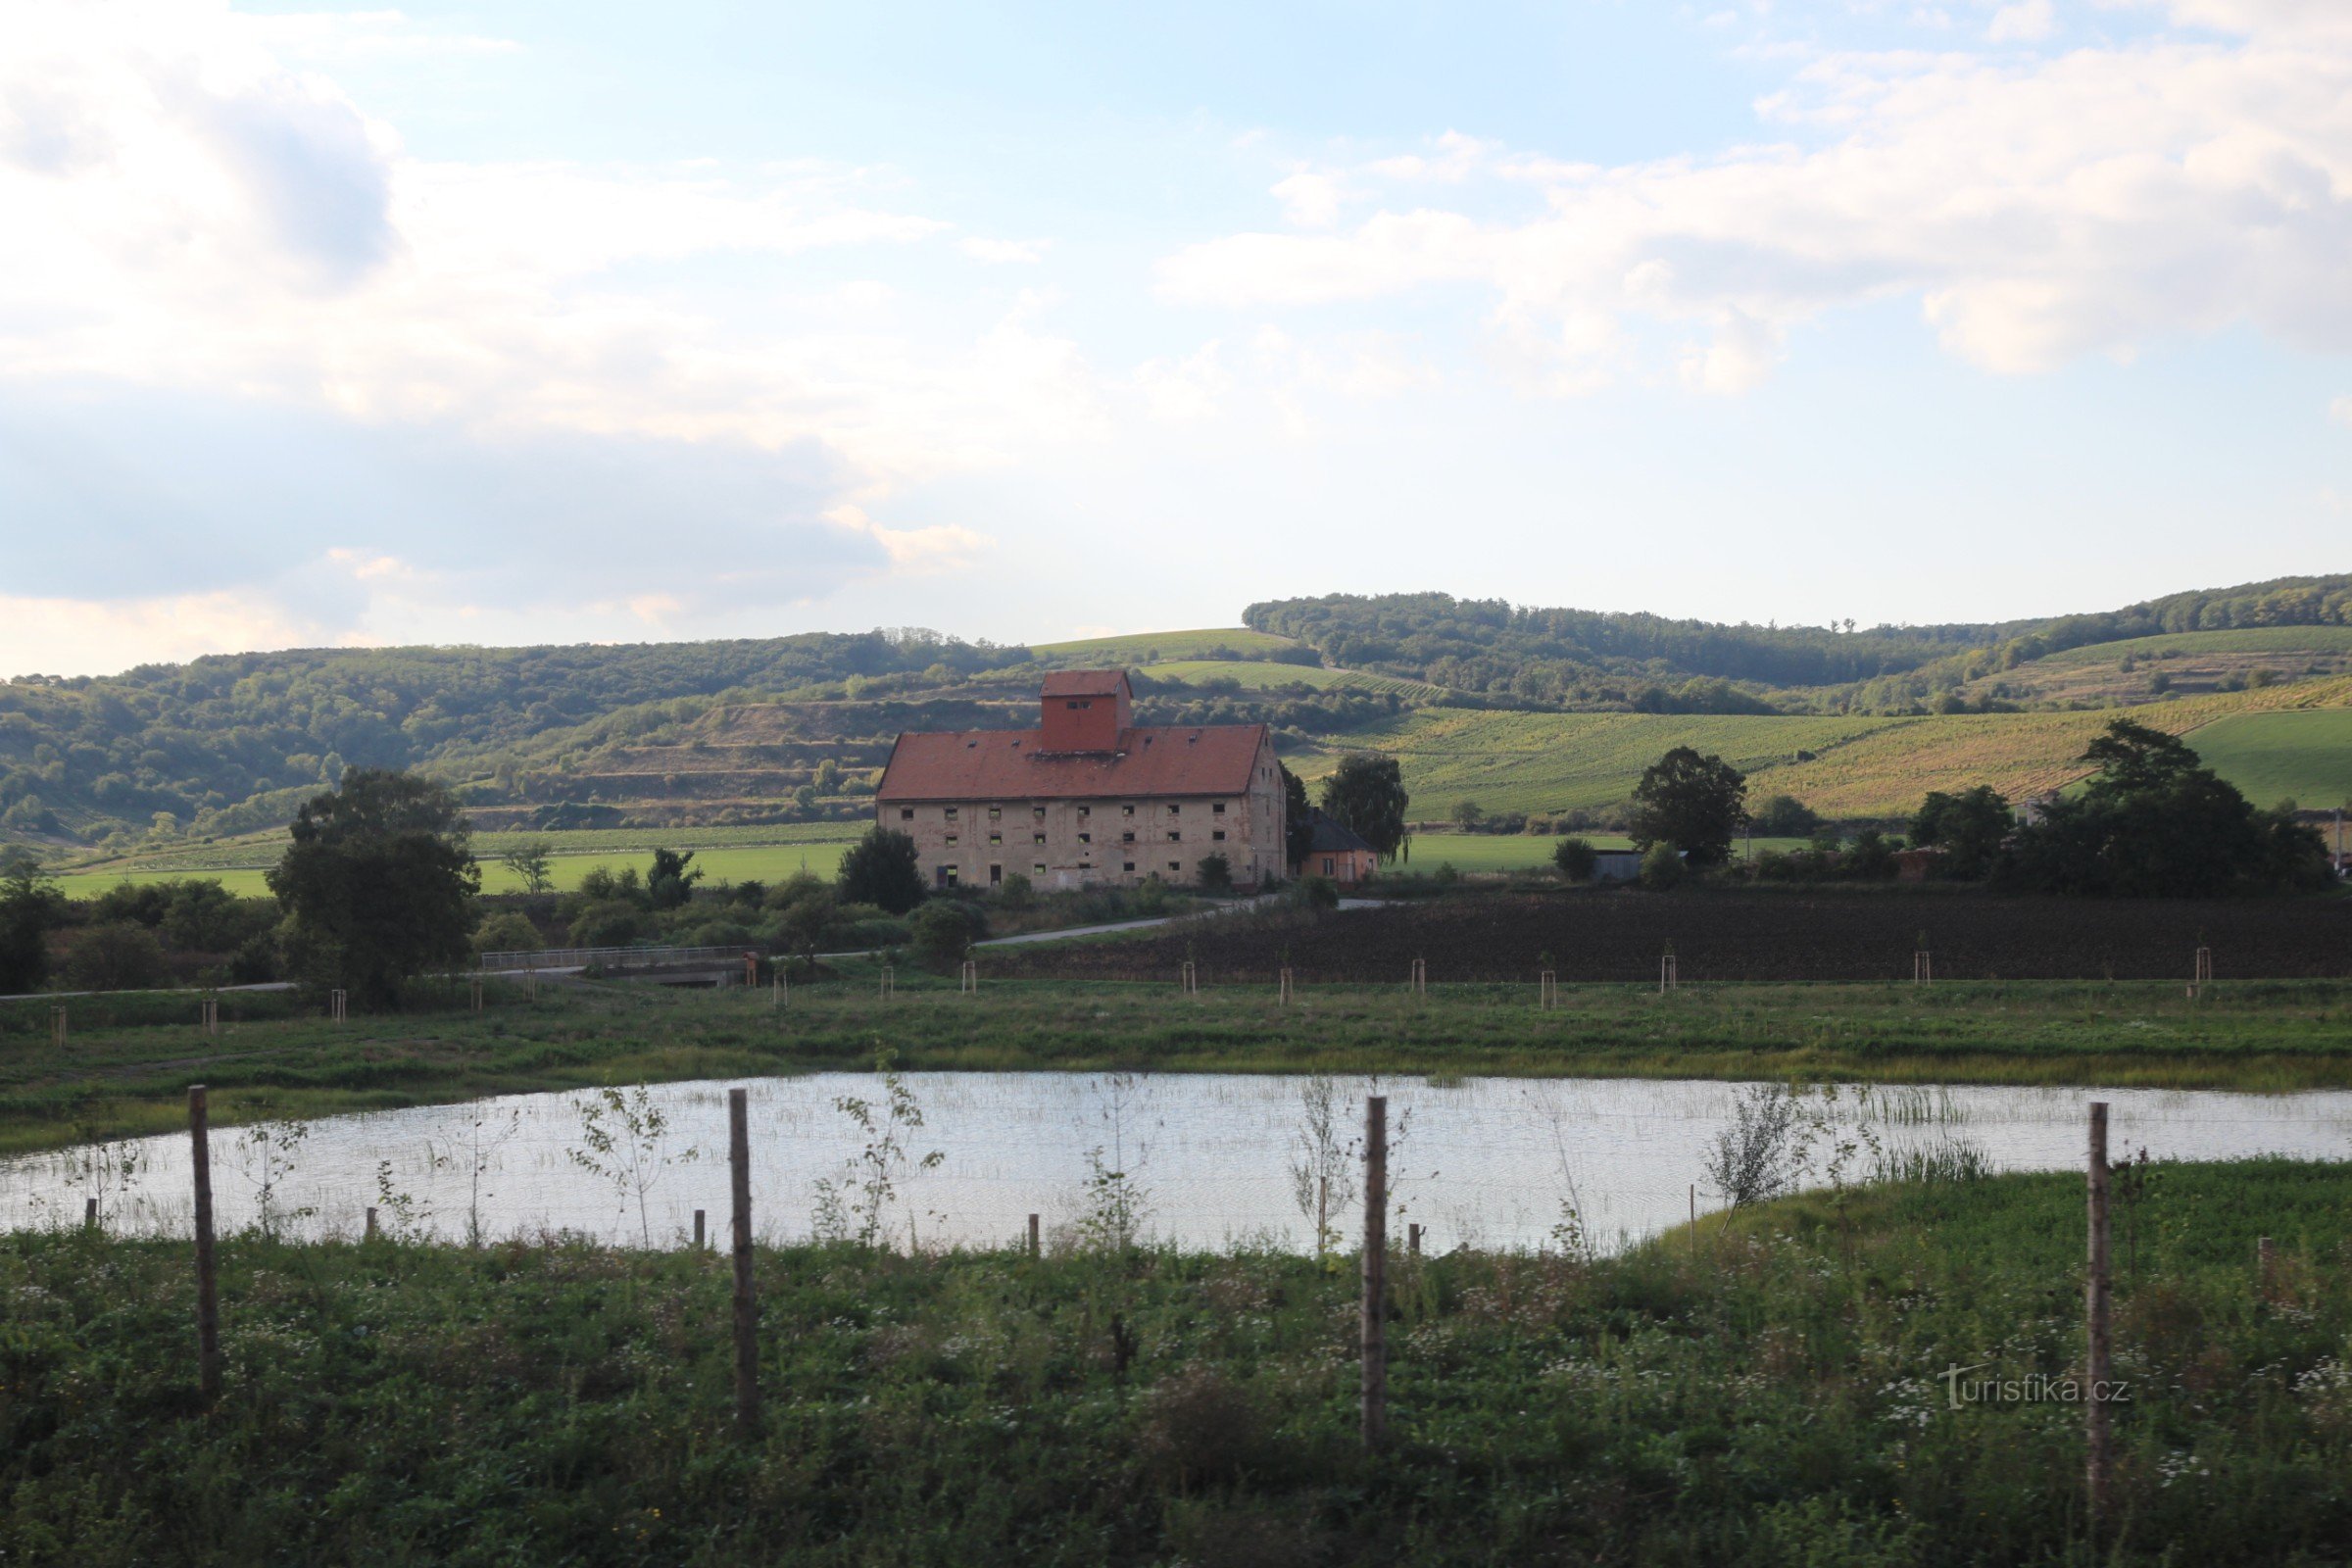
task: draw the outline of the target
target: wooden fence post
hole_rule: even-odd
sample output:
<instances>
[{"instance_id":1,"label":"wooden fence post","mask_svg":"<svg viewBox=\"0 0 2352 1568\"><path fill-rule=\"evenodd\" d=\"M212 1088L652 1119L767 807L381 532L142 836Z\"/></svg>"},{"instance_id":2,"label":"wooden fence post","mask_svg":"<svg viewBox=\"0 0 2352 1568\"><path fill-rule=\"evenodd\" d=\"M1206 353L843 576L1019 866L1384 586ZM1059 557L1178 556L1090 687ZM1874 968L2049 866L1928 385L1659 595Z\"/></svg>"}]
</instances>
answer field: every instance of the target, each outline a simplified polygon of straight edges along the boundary
<instances>
[{"instance_id":1,"label":"wooden fence post","mask_svg":"<svg viewBox=\"0 0 2352 1568\"><path fill-rule=\"evenodd\" d=\"M895 966L886 963L881 969L878 984L878 998L886 1002L892 999L895 989Z\"/></svg>"},{"instance_id":2,"label":"wooden fence post","mask_svg":"<svg viewBox=\"0 0 2352 1568\"><path fill-rule=\"evenodd\" d=\"M63 1005L53 1005L52 1010L52 1029L53 1047L63 1049L68 1039L68 1009Z\"/></svg>"},{"instance_id":3,"label":"wooden fence post","mask_svg":"<svg viewBox=\"0 0 2352 1568\"><path fill-rule=\"evenodd\" d=\"M1419 1222L1409 1222L1408 1227L1408 1253L1416 1257L1420 1255L1423 1228Z\"/></svg>"},{"instance_id":4,"label":"wooden fence post","mask_svg":"<svg viewBox=\"0 0 2352 1568\"><path fill-rule=\"evenodd\" d=\"M209 1110L206 1085L192 1085L188 1092L193 1188L199 1386L202 1398L208 1406L219 1400L221 1383L218 1301L209 1142Z\"/></svg>"},{"instance_id":5,"label":"wooden fence post","mask_svg":"<svg viewBox=\"0 0 2352 1568\"><path fill-rule=\"evenodd\" d=\"M739 1434L747 1438L757 1434L760 1421L760 1393L758 1379L758 1307L755 1294L747 1089L737 1088L729 1090L729 1109L733 1268L733 1329L735 1359L735 1420Z\"/></svg>"},{"instance_id":6,"label":"wooden fence post","mask_svg":"<svg viewBox=\"0 0 2352 1568\"><path fill-rule=\"evenodd\" d=\"M699 1252L707 1248L707 1215L705 1209L698 1208L693 1211L693 1247Z\"/></svg>"},{"instance_id":7,"label":"wooden fence post","mask_svg":"<svg viewBox=\"0 0 2352 1568\"><path fill-rule=\"evenodd\" d=\"M1679 981L1678 966L1676 955L1670 949L1661 956L1659 975L1659 994L1665 994L1678 988Z\"/></svg>"},{"instance_id":8,"label":"wooden fence post","mask_svg":"<svg viewBox=\"0 0 2352 1568\"><path fill-rule=\"evenodd\" d=\"M755 953L747 951L744 955L745 972L745 984L747 989L756 986L760 962L759 956Z\"/></svg>"},{"instance_id":9,"label":"wooden fence post","mask_svg":"<svg viewBox=\"0 0 2352 1568\"><path fill-rule=\"evenodd\" d=\"M1293 968L1285 964L1279 971L1278 1004L1288 1005L1295 1001L1295 981Z\"/></svg>"},{"instance_id":10,"label":"wooden fence post","mask_svg":"<svg viewBox=\"0 0 2352 1568\"><path fill-rule=\"evenodd\" d=\"M379 1233L378 1210L376 1206L368 1206L365 1210L365 1240L372 1242L378 1239Z\"/></svg>"},{"instance_id":11,"label":"wooden fence post","mask_svg":"<svg viewBox=\"0 0 2352 1568\"><path fill-rule=\"evenodd\" d=\"M1366 1102L1364 1214L1360 1330L1361 1359L1360 1424L1362 1445L1368 1449L1379 1449L1386 1440L1387 1358L1386 1353L1386 1097L1372 1096Z\"/></svg>"},{"instance_id":12,"label":"wooden fence post","mask_svg":"<svg viewBox=\"0 0 2352 1568\"><path fill-rule=\"evenodd\" d=\"M330 1020L338 1025L347 1020L347 991L340 988L330 990L328 1001Z\"/></svg>"},{"instance_id":13,"label":"wooden fence post","mask_svg":"<svg viewBox=\"0 0 2352 1568\"><path fill-rule=\"evenodd\" d=\"M1921 949L1914 953L1914 984L1927 984L1932 982L1932 956L1929 950Z\"/></svg>"},{"instance_id":14,"label":"wooden fence post","mask_svg":"<svg viewBox=\"0 0 2352 1568\"><path fill-rule=\"evenodd\" d=\"M1027 1215L1027 1246L1029 1258L1034 1261L1042 1257L1040 1226L1040 1214L1032 1212Z\"/></svg>"},{"instance_id":15,"label":"wooden fence post","mask_svg":"<svg viewBox=\"0 0 2352 1568\"><path fill-rule=\"evenodd\" d=\"M478 974L471 977L469 983L469 993L470 1010L478 1014L484 1010L485 993L485 984L483 978Z\"/></svg>"},{"instance_id":16,"label":"wooden fence post","mask_svg":"<svg viewBox=\"0 0 2352 1568\"><path fill-rule=\"evenodd\" d=\"M2108 1103L2094 1101L2088 1106L2087 1196L2088 1264L2085 1298L2087 1348L2085 1370L2086 1494L2088 1522L2094 1544L2107 1520L2111 1465L2109 1413L2105 1394L2111 1368L2109 1245Z\"/></svg>"},{"instance_id":17,"label":"wooden fence post","mask_svg":"<svg viewBox=\"0 0 2352 1568\"><path fill-rule=\"evenodd\" d=\"M97 1229L99 1224L99 1200L96 1197L85 1198L84 1225L86 1229Z\"/></svg>"},{"instance_id":18,"label":"wooden fence post","mask_svg":"<svg viewBox=\"0 0 2352 1568\"><path fill-rule=\"evenodd\" d=\"M1540 1007L1549 1009L1557 1006L1557 990L1556 969L1545 968L1541 971L1539 979L1540 993Z\"/></svg>"},{"instance_id":19,"label":"wooden fence post","mask_svg":"<svg viewBox=\"0 0 2352 1568\"><path fill-rule=\"evenodd\" d=\"M978 989L976 961L968 957L962 962L959 980L959 993L976 994Z\"/></svg>"},{"instance_id":20,"label":"wooden fence post","mask_svg":"<svg viewBox=\"0 0 2352 1568\"><path fill-rule=\"evenodd\" d=\"M1427 977L1426 960L1421 957L1416 957L1412 960L1408 986L1410 993L1419 997L1426 997Z\"/></svg>"}]
</instances>

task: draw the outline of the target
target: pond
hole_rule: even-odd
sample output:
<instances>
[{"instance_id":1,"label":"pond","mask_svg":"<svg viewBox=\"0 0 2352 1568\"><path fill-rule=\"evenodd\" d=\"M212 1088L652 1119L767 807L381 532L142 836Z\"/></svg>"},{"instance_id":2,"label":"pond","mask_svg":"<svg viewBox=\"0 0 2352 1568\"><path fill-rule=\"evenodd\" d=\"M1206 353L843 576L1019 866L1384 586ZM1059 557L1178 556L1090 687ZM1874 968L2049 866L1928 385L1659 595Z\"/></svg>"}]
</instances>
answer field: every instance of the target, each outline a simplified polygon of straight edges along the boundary
<instances>
[{"instance_id":1,"label":"pond","mask_svg":"<svg viewBox=\"0 0 2352 1568\"><path fill-rule=\"evenodd\" d=\"M1313 1246L1307 1102L1318 1081L1279 1075L922 1073L903 1079L923 1123L903 1133L909 1163L885 1210L884 1230L896 1246L1011 1245L1036 1211L1052 1238L1088 1214L1101 1171L1125 1172L1148 1237L1193 1248ZM551 1094L328 1118L291 1128L216 1128L212 1139L218 1225L231 1231L270 1217L292 1235L357 1235L369 1204L408 1233L453 1239L572 1232L626 1245L680 1246L697 1208L708 1209L713 1246L725 1234L728 1187L725 1083L688 1081L643 1092L667 1124L641 1163L642 1191L594 1171L581 1094ZM1544 1247L1570 1200L1593 1245L1617 1247L1686 1219L1694 1183L1701 1213L1719 1206L1704 1176L1710 1145L1733 1118L1744 1086L1712 1081L1343 1078L1320 1081L1333 1103L1334 1230L1359 1224L1351 1196L1364 1095L1387 1094L1399 1221L1424 1224L1432 1247ZM1814 1184L1838 1142L1854 1146L1840 1175L1857 1182L1910 1155L1973 1156L1989 1169L2081 1169L2087 1102L2111 1102L2111 1149L2173 1160L2262 1154L2352 1158L2352 1092L2278 1095L2076 1088L1841 1088L1807 1111L1830 1116L1836 1135L1815 1139ZM841 1073L750 1081L755 1230L767 1241L809 1237L829 1179L862 1201L852 1163L870 1140L836 1102L860 1097L881 1128L887 1096L875 1075ZM91 1195L115 1233L187 1235L190 1218L188 1138L178 1135L30 1155L0 1163L0 1227L78 1224Z\"/></svg>"}]
</instances>

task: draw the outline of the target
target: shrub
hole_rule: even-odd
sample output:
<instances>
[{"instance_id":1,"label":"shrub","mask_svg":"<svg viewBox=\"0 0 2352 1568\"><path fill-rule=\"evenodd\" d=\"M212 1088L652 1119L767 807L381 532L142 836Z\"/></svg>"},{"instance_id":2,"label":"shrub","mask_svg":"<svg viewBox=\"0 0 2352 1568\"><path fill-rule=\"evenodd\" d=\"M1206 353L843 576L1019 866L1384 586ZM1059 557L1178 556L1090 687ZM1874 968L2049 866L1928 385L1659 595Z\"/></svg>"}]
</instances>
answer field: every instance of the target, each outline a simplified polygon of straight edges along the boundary
<instances>
[{"instance_id":1,"label":"shrub","mask_svg":"<svg viewBox=\"0 0 2352 1568\"><path fill-rule=\"evenodd\" d=\"M518 912L510 910L493 915L484 921L474 934L473 945L477 953L504 952L535 952L545 947L540 933L528 918Z\"/></svg>"},{"instance_id":2,"label":"shrub","mask_svg":"<svg viewBox=\"0 0 2352 1568\"><path fill-rule=\"evenodd\" d=\"M1297 906L1312 910L1336 909L1339 903L1339 893L1336 885L1331 879L1320 876L1311 875L1302 878L1293 887L1290 898Z\"/></svg>"},{"instance_id":3,"label":"shrub","mask_svg":"<svg viewBox=\"0 0 2352 1568\"><path fill-rule=\"evenodd\" d=\"M1596 871L1597 858L1592 846L1581 836L1561 839L1554 849L1552 859L1561 876L1571 882L1589 882Z\"/></svg>"},{"instance_id":4,"label":"shrub","mask_svg":"<svg viewBox=\"0 0 2352 1568\"><path fill-rule=\"evenodd\" d=\"M642 912L632 904L614 900L587 905L569 923L568 936L570 946L581 948L618 947L632 944L643 932Z\"/></svg>"},{"instance_id":5,"label":"shrub","mask_svg":"<svg viewBox=\"0 0 2352 1568\"><path fill-rule=\"evenodd\" d=\"M910 836L876 825L852 847L842 859L837 880L839 895L844 904L871 904L894 914L905 914L922 902L926 894L919 869L917 849Z\"/></svg>"},{"instance_id":6,"label":"shrub","mask_svg":"<svg viewBox=\"0 0 2352 1568\"><path fill-rule=\"evenodd\" d=\"M1685 867L1681 855L1671 844L1660 842L1651 845L1642 858L1640 879L1643 887L1660 891L1676 887L1684 878Z\"/></svg>"},{"instance_id":7,"label":"shrub","mask_svg":"<svg viewBox=\"0 0 2352 1568\"><path fill-rule=\"evenodd\" d=\"M161 983L167 973L162 946L148 929L132 921L116 921L95 926L82 933L68 960L66 974L70 989L104 991L150 988Z\"/></svg>"},{"instance_id":8,"label":"shrub","mask_svg":"<svg viewBox=\"0 0 2352 1568\"><path fill-rule=\"evenodd\" d=\"M1132 909L1138 917L1156 917L1166 910L1168 888L1156 873L1152 873L1135 888L1132 899Z\"/></svg>"},{"instance_id":9,"label":"shrub","mask_svg":"<svg viewBox=\"0 0 2352 1568\"><path fill-rule=\"evenodd\" d=\"M925 902L906 921L908 940L918 962L941 972L961 961L975 937L975 908L961 901L942 898Z\"/></svg>"},{"instance_id":10,"label":"shrub","mask_svg":"<svg viewBox=\"0 0 2352 1568\"><path fill-rule=\"evenodd\" d=\"M1026 874L1013 872L1006 875L995 895L1002 906L1010 911L1021 911L1030 908L1034 903L1033 884Z\"/></svg>"},{"instance_id":11,"label":"shrub","mask_svg":"<svg viewBox=\"0 0 2352 1568\"><path fill-rule=\"evenodd\" d=\"M1230 861L1225 854L1217 852L1204 857L1199 862L1199 884L1203 891L1215 893L1230 892L1233 886Z\"/></svg>"},{"instance_id":12,"label":"shrub","mask_svg":"<svg viewBox=\"0 0 2352 1568\"><path fill-rule=\"evenodd\" d=\"M1751 810L1750 825L1755 833L1767 837L1807 838L1821 827L1823 821L1817 813L1792 797L1784 793L1766 797Z\"/></svg>"}]
</instances>

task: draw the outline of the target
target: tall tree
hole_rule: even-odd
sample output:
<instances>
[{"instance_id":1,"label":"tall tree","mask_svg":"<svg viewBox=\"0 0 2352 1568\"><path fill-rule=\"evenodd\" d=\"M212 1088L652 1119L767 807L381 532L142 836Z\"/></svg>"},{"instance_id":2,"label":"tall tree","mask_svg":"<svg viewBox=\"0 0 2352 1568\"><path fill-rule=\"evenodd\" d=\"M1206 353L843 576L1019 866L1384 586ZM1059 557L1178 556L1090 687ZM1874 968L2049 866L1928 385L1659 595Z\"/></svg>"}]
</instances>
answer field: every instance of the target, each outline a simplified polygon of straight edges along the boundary
<instances>
[{"instance_id":1,"label":"tall tree","mask_svg":"<svg viewBox=\"0 0 2352 1568\"><path fill-rule=\"evenodd\" d=\"M524 892L535 895L548 893L552 887L551 851L546 840L530 840L517 845L501 856L502 864L523 885Z\"/></svg>"},{"instance_id":2,"label":"tall tree","mask_svg":"<svg viewBox=\"0 0 2352 1568\"><path fill-rule=\"evenodd\" d=\"M53 883L42 873L32 856L21 852L0 858L0 994L29 992L41 988L47 976L46 934L63 919L64 901Z\"/></svg>"},{"instance_id":3,"label":"tall tree","mask_svg":"<svg viewBox=\"0 0 2352 1568\"><path fill-rule=\"evenodd\" d=\"M1988 874L2005 841L2015 829L2015 813L2006 798L1988 785L1980 785L1961 793L1930 792L1909 824L1908 838L1915 847L1943 849L1942 874L1972 880Z\"/></svg>"},{"instance_id":4,"label":"tall tree","mask_svg":"<svg viewBox=\"0 0 2352 1568\"><path fill-rule=\"evenodd\" d=\"M467 960L480 874L468 852L468 830L453 794L443 785L404 772L357 767L345 773L339 787L302 804L291 826L292 842L267 880L286 913L285 950L290 971L311 986L345 989L361 1006L389 1004L408 978Z\"/></svg>"},{"instance_id":5,"label":"tall tree","mask_svg":"<svg viewBox=\"0 0 2352 1568\"><path fill-rule=\"evenodd\" d=\"M1323 811L1369 843L1384 860L1393 860L1405 837L1405 813L1410 799L1401 782L1400 767L1396 759L1375 753L1352 753L1344 758L1336 771L1322 782Z\"/></svg>"},{"instance_id":6,"label":"tall tree","mask_svg":"<svg viewBox=\"0 0 2352 1568\"><path fill-rule=\"evenodd\" d=\"M1313 836L1312 809L1304 783L1285 765L1278 762L1285 793L1285 858L1287 866L1296 867L1303 864L1311 849Z\"/></svg>"},{"instance_id":7,"label":"tall tree","mask_svg":"<svg viewBox=\"0 0 2352 1568\"><path fill-rule=\"evenodd\" d=\"M922 901L927 893L920 874L918 853L911 836L875 825L843 856L836 879L841 903L876 906L893 914L905 914Z\"/></svg>"},{"instance_id":8,"label":"tall tree","mask_svg":"<svg viewBox=\"0 0 2352 1568\"><path fill-rule=\"evenodd\" d=\"M1688 863L1698 867L1722 863L1728 858L1733 838L1745 820L1745 776L1716 756L1703 756L1690 747L1676 747L1645 770L1635 792L1629 833L1636 848L1644 851L1663 842L1683 852Z\"/></svg>"},{"instance_id":9,"label":"tall tree","mask_svg":"<svg viewBox=\"0 0 2352 1568\"><path fill-rule=\"evenodd\" d=\"M648 899L654 909L664 909L682 906L689 901L693 884L702 879L704 872L699 868L689 869L695 852L680 852L659 848L654 851L654 859L646 881Z\"/></svg>"},{"instance_id":10,"label":"tall tree","mask_svg":"<svg viewBox=\"0 0 2352 1568\"><path fill-rule=\"evenodd\" d=\"M2209 897L2238 889L2287 890L2325 886L2329 878L2325 844L2316 832L2283 813L2257 811L2238 791L2201 764L2196 753L2177 737L2120 717L2088 747L2081 760L2097 765L2078 797L2048 802L2039 821L2018 830L1997 871L2006 884L2044 892L2140 897Z\"/></svg>"}]
</instances>

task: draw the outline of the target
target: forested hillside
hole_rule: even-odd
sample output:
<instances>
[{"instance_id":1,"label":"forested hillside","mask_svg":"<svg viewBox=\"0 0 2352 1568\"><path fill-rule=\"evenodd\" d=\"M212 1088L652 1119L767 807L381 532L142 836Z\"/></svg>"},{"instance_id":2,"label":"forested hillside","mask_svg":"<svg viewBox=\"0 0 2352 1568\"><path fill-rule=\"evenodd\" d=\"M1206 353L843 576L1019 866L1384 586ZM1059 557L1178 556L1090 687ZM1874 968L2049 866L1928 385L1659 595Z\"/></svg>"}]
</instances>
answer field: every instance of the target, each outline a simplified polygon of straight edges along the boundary
<instances>
[{"instance_id":1,"label":"forested hillside","mask_svg":"<svg viewBox=\"0 0 2352 1568\"><path fill-rule=\"evenodd\" d=\"M1640 711L1896 710L2053 654L2096 644L2162 634L2258 627L2352 625L2352 575L2288 579L2178 594L2118 610L2034 622L1859 627L1850 621L1832 627L1723 624L1636 613L1516 607L1501 601L1466 601L1436 593L1372 596L1336 595L1253 604L1244 614L1249 627L1298 639L1333 663L1425 681L1465 692L1564 708L1622 706Z\"/></svg>"}]
</instances>

